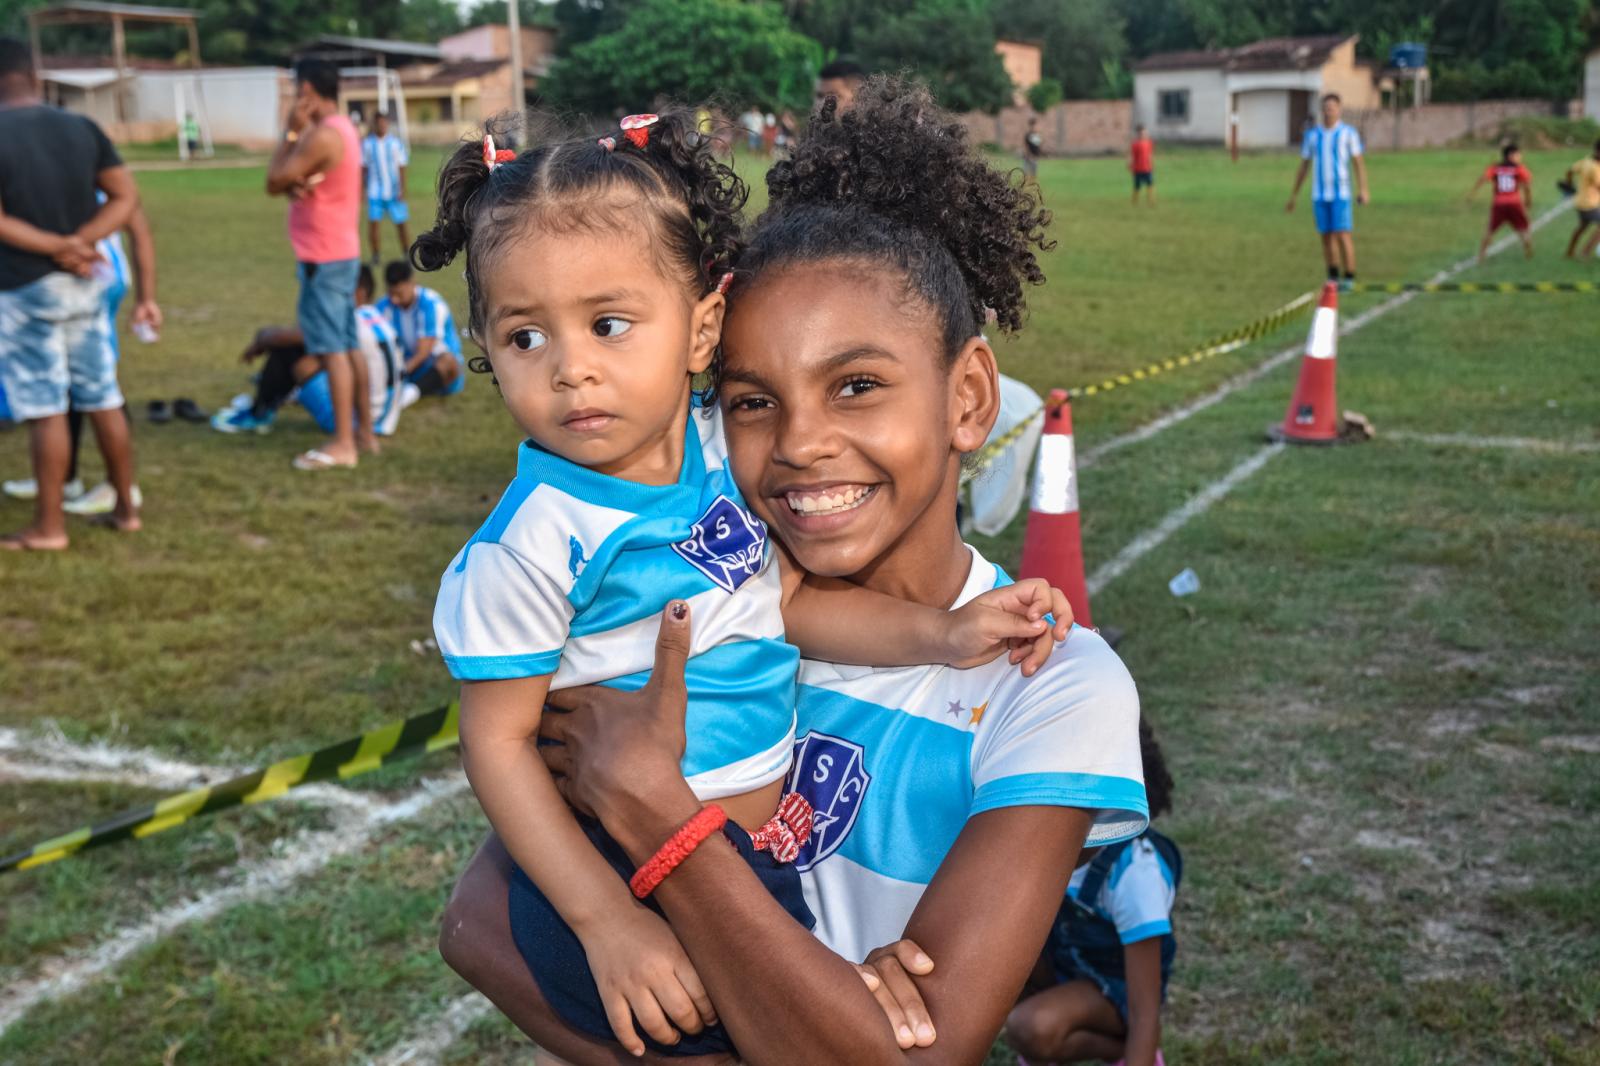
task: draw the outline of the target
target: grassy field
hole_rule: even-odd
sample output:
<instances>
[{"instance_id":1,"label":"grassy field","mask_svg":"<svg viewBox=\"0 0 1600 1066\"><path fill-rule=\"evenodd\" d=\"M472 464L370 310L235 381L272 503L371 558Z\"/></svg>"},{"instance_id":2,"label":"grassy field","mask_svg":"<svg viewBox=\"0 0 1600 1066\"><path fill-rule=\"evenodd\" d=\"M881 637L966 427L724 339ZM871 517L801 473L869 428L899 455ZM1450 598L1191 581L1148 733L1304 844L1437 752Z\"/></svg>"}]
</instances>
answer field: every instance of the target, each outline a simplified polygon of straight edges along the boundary
<instances>
[{"instance_id":1,"label":"grassy field","mask_svg":"<svg viewBox=\"0 0 1600 1066\"><path fill-rule=\"evenodd\" d=\"M1165 1046L1173 1063L1600 1062L1600 771L1600 465L1594 452L1428 443L1414 435L1450 434L1588 445L1600 439L1594 295L1436 295L1409 301L1342 340L1340 400L1375 420L1379 439L1360 448L1284 452L1104 588L1094 618L1129 632L1121 646L1177 778L1176 811L1164 824L1188 856ZM148 749L205 766L243 766L298 752L440 702L452 690L441 664L411 644L428 636L436 577L510 476L516 433L486 381L408 411L384 455L350 474L304 476L288 460L319 437L293 410L269 437L224 438L201 426L144 424L145 401L187 395L212 408L247 386L236 354L256 326L291 317L294 279L279 204L264 199L257 168L142 174L160 249L167 329L159 346L125 341L124 385L135 413L147 532L127 538L76 525L68 555L0 557L0 725L21 735L0 773L0 852L161 793L168 782L27 771L28 754L56 738ZM465 991L432 953L437 917L452 879L484 828L470 795L418 796L419 782L450 780L454 760L440 756L363 781L357 800L267 804L0 881L0 1063L343 1063L376 1060L434 1026ZM1175 151L1160 159L1158 210L1130 210L1120 161L1053 161L1040 168L1058 239L1027 330L1001 347L1004 368L1040 389L1083 383L1181 351L1270 310L1321 281L1308 204L1284 215L1292 158ZM1082 472L1085 549L1091 571L1261 448L1261 428L1282 416L1294 370L1287 367ZM1460 205L1484 152L1372 156L1373 205L1357 211L1363 279L1422 280L1474 251L1487 207ZM1080 453L1148 423L1304 336L1299 322L1247 349L1076 406ZM1537 234L1534 261L1503 253L1462 280L1596 279L1600 264L1562 261L1568 213ZM431 1057L449 1063L523 1061L527 1052L498 1019L479 1018ZM1529 153L1544 208L1566 153ZM0 435L0 473L23 473L25 439ZM1174 600L1165 581L1187 565L1199 572L1201 593ZM982 548L1014 563L1021 523ZM0 529L24 523L25 505L0 500ZM1347 295L1346 320L1388 298ZM454 269L433 282L463 310ZM192 922L172 917L191 898L209 902Z\"/></svg>"}]
</instances>

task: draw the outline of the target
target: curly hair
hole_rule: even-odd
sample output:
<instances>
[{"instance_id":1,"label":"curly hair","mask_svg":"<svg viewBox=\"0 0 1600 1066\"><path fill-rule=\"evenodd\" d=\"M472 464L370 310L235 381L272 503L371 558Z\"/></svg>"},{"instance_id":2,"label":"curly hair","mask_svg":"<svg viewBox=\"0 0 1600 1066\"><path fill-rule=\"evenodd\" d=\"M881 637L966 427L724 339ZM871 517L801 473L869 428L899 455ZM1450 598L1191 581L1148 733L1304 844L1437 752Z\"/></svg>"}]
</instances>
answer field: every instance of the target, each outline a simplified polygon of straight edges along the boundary
<instances>
[{"instance_id":1,"label":"curly hair","mask_svg":"<svg viewBox=\"0 0 1600 1066\"><path fill-rule=\"evenodd\" d=\"M868 79L847 112L827 100L785 158L768 171L770 206L758 220L736 274L743 280L784 264L841 258L891 265L903 275L910 290L941 316L947 359L991 319L1005 332L1021 328L1025 313L1024 285L1045 281L1035 253L1055 246L1044 234L1051 217L1030 191L987 163L969 144L964 125L936 105L927 89L903 79L879 75Z\"/></svg>"},{"instance_id":2,"label":"curly hair","mask_svg":"<svg viewBox=\"0 0 1600 1066\"><path fill-rule=\"evenodd\" d=\"M1171 796L1174 782L1166 766L1163 754L1148 720L1141 716L1139 732L1143 770L1150 819L1172 810Z\"/></svg>"},{"instance_id":3,"label":"curly hair","mask_svg":"<svg viewBox=\"0 0 1600 1066\"><path fill-rule=\"evenodd\" d=\"M463 142L441 168L438 183L438 210L435 225L416 239L408 252L411 263L422 272L443 269L465 250L470 330L481 346L485 314L482 279L489 264L509 240L533 224L548 230L622 230L632 219L619 220L618 213L641 203L648 208L651 241L665 271L680 278L696 300L710 291L731 267L741 247L742 211L749 190L731 169L714 157L709 140L698 135L694 113L677 108L661 113L643 149L634 146L618 128L599 138L563 132L540 137L540 131L554 128L548 120L539 120L536 131L523 126L518 115L503 115L490 122L485 131L501 146L528 143L515 157L490 169L484 160L482 136ZM486 360L472 360L474 370L487 370Z\"/></svg>"}]
</instances>

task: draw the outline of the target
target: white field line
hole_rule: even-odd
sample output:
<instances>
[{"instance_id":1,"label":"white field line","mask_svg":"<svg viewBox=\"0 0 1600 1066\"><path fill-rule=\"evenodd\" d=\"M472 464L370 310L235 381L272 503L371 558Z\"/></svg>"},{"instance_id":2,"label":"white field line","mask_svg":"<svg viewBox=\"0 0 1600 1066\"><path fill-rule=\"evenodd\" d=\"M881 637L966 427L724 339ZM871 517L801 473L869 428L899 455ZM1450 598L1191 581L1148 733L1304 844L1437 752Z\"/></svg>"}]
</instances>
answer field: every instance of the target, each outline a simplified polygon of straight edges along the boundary
<instances>
[{"instance_id":1,"label":"white field line","mask_svg":"<svg viewBox=\"0 0 1600 1066\"><path fill-rule=\"evenodd\" d=\"M1109 439L1082 452L1078 458L1078 469L1085 469L1104 457L1127 446L1150 439L1210 407L1304 353L1304 342L1278 352L1254 367L1226 380L1215 389L1132 431ZM1357 331L1376 319L1404 305L1421 294L1413 291L1396 295L1341 323L1340 336ZM1476 256L1469 256L1436 273L1428 283L1445 282L1476 264ZM1530 232L1538 230L1561 215L1566 210L1567 202L1562 201L1541 214L1531 225ZM1514 235L1505 235L1490 245L1489 254L1495 255L1516 243Z\"/></svg>"},{"instance_id":2,"label":"white field line","mask_svg":"<svg viewBox=\"0 0 1600 1066\"><path fill-rule=\"evenodd\" d=\"M457 774L427 784L397 802L373 807L369 812L351 815L344 823L329 830L298 834L279 843L276 857L248 866L236 883L197 896L125 929L90 949L61 956L43 963L43 976L9 986L0 992L0 1035L40 1003L72 994L150 945L191 923L209 920L242 903L278 896L298 881L317 872L334 859L360 851L383 826L418 816L436 803L461 793L467 788L464 776Z\"/></svg>"},{"instance_id":3,"label":"white field line","mask_svg":"<svg viewBox=\"0 0 1600 1066\"><path fill-rule=\"evenodd\" d=\"M494 1010L492 1003L478 993L472 993L454 1000L441 1014L433 1017L428 1025L406 1037L372 1062L372 1066L435 1066L446 1051L479 1019L491 1015Z\"/></svg>"},{"instance_id":4,"label":"white field line","mask_svg":"<svg viewBox=\"0 0 1600 1066\"><path fill-rule=\"evenodd\" d=\"M199 765L169 758L151 750L124 748L98 741L87 744L78 744L68 740L52 723L47 723L44 735L27 736L15 729L0 728L0 757L9 756L49 764L66 771L75 766L109 775L126 774L128 784L150 784L156 787L186 787L225 780L240 771L230 768ZM117 780L114 776L85 778L91 780Z\"/></svg>"},{"instance_id":5,"label":"white field line","mask_svg":"<svg viewBox=\"0 0 1600 1066\"><path fill-rule=\"evenodd\" d=\"M148 749L122 748L99 741L84 745L70 741L51 723L43 736L27 736L14 729L0 727L0 778L29 781L110 783L142 788L178 790L219 783L246 771L237 768L199 765L172 759ZM371 810L375 803L367 797L336 785L314 784L290 791L285 798L292 801Z\"/></svg>"},{"instance_id":6,"label":"white field line","mask_svg":"<svg viewBox=\"0 0 1600 1066\"><path fill-rule=\"evenodd\" d=\"M1206 511L1283 450L1284 444L1270 444L1257 451L1128 543L1117 555L1094 571L1085 581L1091 598L1198 515ZM1302 345L1280 351L1259 365L1223 383L1215 390L1131 432L1109 440L1087 451L1079 460L1079 469L1115 450L1151 438L1257 380L1304 351ZM1341 335L1349 334L1405 304L1419 293L1409 292L1391 298L1342 324ZM1476 257L1468 257L1437 273L1430 282L1443 282L1476 263ZM1534 229L1547 225L1566 208L1565 200L1543 213L1533 224ZM1515 238L1508 234L1491 245L1490 254L1497 254L1514 243Z\"/></svg>"},{"instance_id":7,"label":"white field line","mask_svg":"<svg viewBox=\"0 0 1600 1066\"><path fill-rule=\"evenodd\" d=\"M1600 453L1600 442L1565 441L1531 438L1480 436L1467 434L1445 434L1393 430L1382 432L1382 438L1422 444L1465 448L1522 450L1563 454Z\"/></svg>"},{"instance_id":8,"label":"white field line","mask_svg":"<svg viewBox=\"0 0 1600 1066\"><path fill-rule=\"evenodd\" d=\"M1238 485L1256 472L1288 445L1280 443L1267 445L1237 465L1221 478L1213 482L1178 508L1170 512L1154 526L1138 535L1113 558L1095 570L1086 580L1087 588L1091 597L1122 574L1137 561L1163 543L1174 533L1194 517L1204 512Z\"/></svg>"}]
</instances>

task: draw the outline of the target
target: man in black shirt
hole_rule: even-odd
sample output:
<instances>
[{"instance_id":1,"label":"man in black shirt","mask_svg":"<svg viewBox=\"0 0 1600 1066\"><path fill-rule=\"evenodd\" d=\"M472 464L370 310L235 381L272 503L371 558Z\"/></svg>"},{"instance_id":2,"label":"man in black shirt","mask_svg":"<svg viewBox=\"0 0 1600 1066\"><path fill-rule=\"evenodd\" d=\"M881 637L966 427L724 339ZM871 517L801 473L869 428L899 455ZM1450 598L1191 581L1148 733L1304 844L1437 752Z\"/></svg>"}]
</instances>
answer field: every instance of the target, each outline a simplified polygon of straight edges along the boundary
<instances>
[{"instance_id":1,"label":"man in black shirt","mask_svg":"<svg viewBox=\"0 0 1600 1066\"><path fill-rule=\"evenodd\" d=\"M93 245L122 227L138 203L134 181L105 134L91 120L47 106L41 100L28 44L13 38L0 38L0 185L0 379L15 417L29 424L31 456L38 489L33 524L0 540L0 550L61 550L69 545L61 498L70 451L66 412L70 404L90 417L118 500L109 522L122 531L136 531L141 523L132 497L133 465L131 446L101 299L104 263Z\"/></svg>"}]
</instances>

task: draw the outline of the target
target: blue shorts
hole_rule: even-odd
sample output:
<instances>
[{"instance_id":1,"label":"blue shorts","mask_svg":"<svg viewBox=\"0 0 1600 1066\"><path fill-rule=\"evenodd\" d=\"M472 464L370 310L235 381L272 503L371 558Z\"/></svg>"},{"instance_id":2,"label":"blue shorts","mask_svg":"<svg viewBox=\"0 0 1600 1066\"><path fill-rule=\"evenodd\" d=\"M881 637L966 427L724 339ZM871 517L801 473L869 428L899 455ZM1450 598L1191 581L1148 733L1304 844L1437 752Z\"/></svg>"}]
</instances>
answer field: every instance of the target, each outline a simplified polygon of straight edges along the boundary
<instances>
[{"instance_id":1,"label":"blue shorts","mask_svg":"<svg viewBox=\"0 0 1600 1066\"><path fill-rule=\"evenodd\" d=\"M21 287L0 292L0 386L5 392L12 418L23 422L65 413L69 407L86 412L116 409L125 403L117 381L112 319L106 314L103 281L79 278L57 271Z\"/></svg>"},{"instance_id":2,"label":"blue shorts","mask_svg":"<svg viewBox=\"0 0 1600 1066\"><path fill-rule=\"evenodd\" d=\"M1140 171L1133 173L1133 189L1136 191L1143 187L1153 186L1153 171Z\"/></svg>"},{"instance_id":3,"label":"blue shorts","mask_svg":"<svg viewBox=\"0 0 1600 1066\"><path fill-rule=\"evenodd\" d=\"M591 1035L608 1040L615 1039L580 940L521 869L514 869L509 890L510 923L515 941L548 1004L568 1025ZM792 863L779 863L766 851L754 851L747 833L730 820L723 830L725 837L752 868L768 892L808 931L816 922L805 901L798 872ZM693 1035L685 1034L677 1045L662 1045L640 1030L640 1036L651 1051L673 1057L733 1053L735 1049L725 1028L720 1024ZM596 821L579 816L579 823L600 853L625 880L636 869L623 850ZM660 909L653 899L646 899L643 904L660 914Z\"/></svg>"},{"instance_id":4,"label":"blue shorts","mask_svg":"<svg viewBox=\"0 0 1600 1066\"><path fill-rule=\"evenodd\" d=\"M370 222L380 222L386 214L395 224L402 224L409 221L409 210L407 202L401 199L382 199L369 197L367 202L368 206L368 218Z\"/></svg>"},{"instance_id":5,"label":"blue shorts","mask_svg":"<svg viewBox=\"0 0 1600 1066\"><path fill-rule=\"evenodd\" d=\"M444 396L455 395L464 389L467 375L464 366L458 366L458 373L448 386L436 387L437 376L430 377L430 372L439 356L435 355L427 359L414 370L405 376L408 382L418 386L424 396ZM460 356L450 351L450 355L459 364L463 363Z\"/></svg>"},{"instance_id":6,"label":"blue shorts","mask_svg":"<svg viewBox=\"0 0 1600 1066\"><path fill-rule=\"evenodd\" d=\"M1046 946L1056 972L1058 984L1074 980L1086 980L1097 986L1102 994L1115 1008L1126 1025L1128 1018L1129 1005L1125 974L1121 965L1097 964L1091 954L1062 943L1058 932L1053 930ZM1172 933L1162 936L1161 969L1161 1000L1165 1002L1169 977L1176 950L1176 940Z\"/></svg>"},{"instance_id":7,"label":"blue shorts","mask_svg":"<svg viewBox=\"0 0 1600 1066\"><path fill-rule=\"evenodd\" d=\"M354 296L361 260L353 259L321 263L299 262L297 266L300 289L297 305L297 319L306 352L313 355L325 355L356 350L358 346Z\"/></svg>"},{"instance_id":8,"label":"blue shorts","mask_svg":"<svg viewBox=\"0 0 1600 1066\"><path fill-rule=\"evenodd\" d=\"M1316 226L1319 233L1324 234L1339 232L1350 232L1353 228L1353 215L1352 202L1347 199L1342 200L1314 200L1313 204Z\"/></svg>"}]
</instances>

